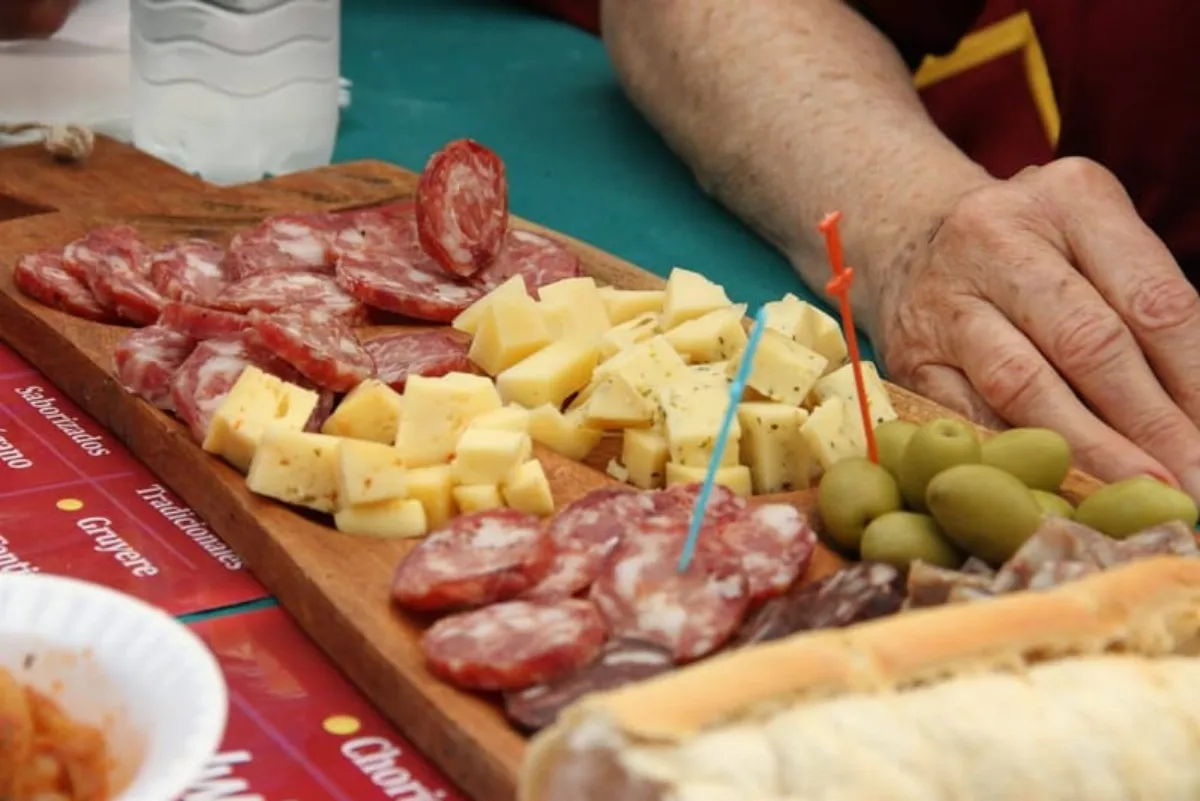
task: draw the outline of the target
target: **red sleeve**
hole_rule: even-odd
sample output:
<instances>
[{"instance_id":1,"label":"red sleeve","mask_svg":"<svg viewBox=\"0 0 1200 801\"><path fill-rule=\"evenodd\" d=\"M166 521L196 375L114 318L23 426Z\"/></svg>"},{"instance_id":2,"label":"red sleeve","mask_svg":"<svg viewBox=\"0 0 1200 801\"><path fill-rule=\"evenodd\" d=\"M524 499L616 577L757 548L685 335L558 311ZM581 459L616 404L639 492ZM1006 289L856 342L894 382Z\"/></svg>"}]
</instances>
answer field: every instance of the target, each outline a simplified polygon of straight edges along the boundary
<instances>
[{"instance_id":1,"label":"red sleeve","mask_svg":"<svg viewBox=\"0 0 1200 801\"><path fill-rule=\"evenodd\" d=\"M600 31L599 15L599 8L600 0L523 0L526 4L542 12L559 17L572 24L598 35Z\"/></svg>"},{"instance_id":2,"label":"red sleeve","mask_svg":"<svg viewBox=\"0 0 1200 801\"><path fill-rule=\"evenodd\" d=\"M960 40L973 26L983 12L986 4L985 0L849 0L850 4L893 42L911 68L916 69L926 55L944 55L952 51Z\"/></svg>"}]
</instances>

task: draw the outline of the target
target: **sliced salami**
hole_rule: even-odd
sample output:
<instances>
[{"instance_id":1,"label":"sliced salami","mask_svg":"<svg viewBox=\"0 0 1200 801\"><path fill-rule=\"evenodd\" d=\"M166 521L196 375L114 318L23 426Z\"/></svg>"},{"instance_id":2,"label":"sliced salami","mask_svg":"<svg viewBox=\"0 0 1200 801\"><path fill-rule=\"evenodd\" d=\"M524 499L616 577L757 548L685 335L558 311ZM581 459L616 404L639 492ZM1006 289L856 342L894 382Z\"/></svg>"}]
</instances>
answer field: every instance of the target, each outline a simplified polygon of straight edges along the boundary
<instances>
[{"instance_id":1,"label":"sliced salami","mask_svg":"<svg viewBox=\"0 0 1200 801\"><path fill-rule=\"evenodd\" d=\"M561 711L589 693L612 691L631 683L646 680L674 668L674 661L670 652L653 643L619 637L606 643L597 657L589 663L553 681L535 685L521 691L505 693L504 706L506 714L513 723L529 732L534 732L553 724Z\"/></svg>"},{"instance_id":2,"label":"sliced salami","mask_svg":"<svg viewBox=\"0 0 1200 801\"><path fill-rule=\"evenodd\" d=\"M69 271L82 270L86 283L99 304L121 319L140 325L150 325L158 319L165 301L148 279L151 252L133 229L125 226L94 230L64 250L64 264L71 263L75 267Z\"/></svg>"},{"instance_id":3,"label":"sliced salami","mask_svg":"<svg viewBox=\"0 0 1200 801\"><path fill-rule=\"evenodd\" d=\"M155 253L150 263L149 272L150 281L158 293L168 300L195 303L208 302L217 296L227 283L227 276L221 262L225 254L224 249L212 242L200 239L189 239L169 246Z\"/></svg>"},{"instance_id":4,"label":"sliced salami","mask_svg":"<svg viewBox=\"0 0 1200 801\"><path fill-rule=\"evenodd\" d=\"M95 298L86 284L64 269L62 257L56 253L43 252L25 255L16 262L13 277L14 283L23 293L49 307L80 318L100 322L113 322L113 317Z\"/></svg>"},{"instance_id":5,"label":"sliced salami","mask_svg":"<svg viewBox=\"0 0 1200 801\"><path fill-rule=\"evenodd\" d=\"M420 244L439 266L452 276L472 277L494 261L503 244L508 223L508 189L504 164L497 154L473 140L460 139L449 143L432 156L421 174L416 193L416 218Z\"/></svg>"},{"instance_id":6,"label":"sliced salami","mask_svg":"<svg viewBox=\"0 0 1200 801\"><path fill-rule=\"evenodd\" d=\"M336 392L346 392L374 375L375 367L371 357L361 344L353 330L336 316L319 308L266 314L253 310L248 317L266 348L292 366L319 387Z\"/></svg>"},{"instance_id":7,"label":"sliced salami","mask_svg":"<svg viewBox=\"0 0 1200 801\"><path fill-rule=\"evenodd\" d=\"M538 288L558 281L582 276L582 266L578 256L548 237L530 231L510 230L506 236L505 243L495 261L475 277L490 290L515 275L521 275L531 296L536 297Z\"/></svg>"},{"instance_id":8,"label":"sliced salami","mask_svg":"<svg viewBox=\"0 0 1200 801\"><path fill-rule=\"evenodd\" d=\"M331 416L336 404L337 396L333 391L317 389L319 395L317 405L305 426L305 430L311 432L319 432L326 420Z\"/></svg>"},{"instance_id":9,"label":"sliced salami","mask_svg":"<svg viewBox=\"0 0 1200 801\"><path fill-rule=\"evenodd\" d=\"M765 504L749 508L736 518L723 524L718 530L720 539L738 559L741 571L748 579L751 604L757 604L787 591L809 565L818 539L804 516L793 507L785 504Z\"/></svg>"},{"instance_id":10,"label":"sliced salami","mask_svg":"<svg viewBox=\"0 0 1200 801\"><path fill-rule=\"evenodd\" d=\"M644 526L649 529L660 529L677 532L686 531L694 513L701 487L700 483L689 483L648 494L652 507ZM720 484L713 486L705 507L702 532L714 531L743 515L748 507L747 501ZM712 542L714 538L702 535L702 542Z\"/></svg>"},{"instance_id":11,"label":"sliced salami","mask_svg":"<svg viewBox=\"0 0 1200 801\"><path fill-rule=\"evenodd\" d=\"M160 409L173 412L174 406L170 391L172 379L196 346L196 340L188 335L162 326L155 325L139 328L129 333L114 349L114 360L117 378L125 389Z\"/></svg>"},{"instance_id":12,"label":"sliced salami","mask_svg":"<svg viewBox=\"0 0 1200 801\"><path fill-rule=\"evenodd\" d=\"M465 689L514 691L559 678L590 662L597 656L607 637L607 628L593 605L585 601L569 599L553 604L538 604L522 601L509 601L444 618L429 628L422 638L422 648L431 672Z\"/></svg>"},{"instance_id":13,"label":"sliced salami","mask_svg":"<svg viewBox=\"0 0 1200 801\"><path fill-rule=\"evenodd\" d=\"M307 214L283 215L266 219L259 225L235 235L222 265L230 277L236 280L264 272L332 272L334 261L331 243L338 231L352 221L339 215L315 213Z\"/></svg>"},{"instance_id":14,"label":"sliced salami","mask_svg":"<svg viewBox=\"0 0 1200 801\"><path fill-rule=\"evenodd\" d=\"M475 372L475 367L468 357L468 342L455 331L443 329L433 329L421 331L407 331L376 337L364 343L364 347L374 363L377 378L399 392L403 392L409 375L436 377L452 372Z\"/></svg>"},{"instance_id":15,"label":"sliced salami","mask_svg":"<svg viewBox=\"0 0 1200 801\"><path fill-rule=\"evenodd\" d=\"M244 315L183 302L171 301L165 304L157 324L188 334L197 339L203 340L241 332L250 326L248 318Z\"/></svg>"},{"instance_id":16,"label":"sliced salami","mask_svg":"<svg viewBox=\"0 0 1200 801\"><path fill-rule=\"evenodd\" d=\"M459 516L421 541L400 564L393 580L392 597L401 606L420 611L438 611L468 608L514 598L541 579L549 568L553 554L553 545L538 518L509 509L497 509Z\"/></svg>"},{"instance_id":17,"label":"sliced salami","mask_svg":"<svg viewBox=\"0 0 1200 801\"><path fill-rule=\"evenodd\" d=\"M253 310L271 313L300 306L317 307L341 317L350 325L362 325L367 319L366 310L361 303L349 295L330 276L314 273L292 272L259 272L228 285L209 305L223 310L246 314Z\"/></svg>"}]
</instances>

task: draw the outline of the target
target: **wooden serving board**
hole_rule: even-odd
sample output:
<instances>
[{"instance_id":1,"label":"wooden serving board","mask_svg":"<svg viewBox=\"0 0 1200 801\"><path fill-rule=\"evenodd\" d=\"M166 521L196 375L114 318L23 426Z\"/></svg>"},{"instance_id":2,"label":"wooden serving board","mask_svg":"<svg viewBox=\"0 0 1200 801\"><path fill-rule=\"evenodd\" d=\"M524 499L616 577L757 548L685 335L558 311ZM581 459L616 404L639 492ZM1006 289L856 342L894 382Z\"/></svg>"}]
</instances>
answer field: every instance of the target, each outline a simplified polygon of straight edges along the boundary
<instances>
[{"instance_id":1,"label":"wooden serving board","mask_svg":"<svg viewBox=\"0 0 1200 801\"><path fill-rule=\"evenodd\" d=\"M111 431L206 520L243 557L256 576L359 687L424 752L478 801L512 798L525 740L507 724L494 702L453 689L427 674L417 642L422 625L395 612L387 595L394 568L413 543L343 535L300 513L247 492L242 475L200 450L182 425L126 392L112 376L112 349L128 329L87 322L49 309L20 295L12 283L12 266L22 253L60 248L93 227L122 223L136 226L153 245L184 237L205 237L226 244L234 232L272 214L368 206L412 196L417 180L412 172L380 162L353 162L235 188L213 187L129 147L101 138L91 159L83 165L58 164L37 146L0 150L0 337L43 371L49 379ZM612 482L601 470L612 450L603 448L583 465L539 449L559 506L598 486ZM581 257L586 272L600 282L626 288L656 288L663 280L584 243L559 236ZM897 409L903 418L919 421L951 415L945 409L898 388L890 387ZM1098 483L1080 473L1068 479L1068 496L1087 495ZM837 568L838 558L822 550L809 576L817 577ZM811 511L813 498L808 492L774 497ZM543 230L518 220L518 226Z\"/></svg>"}]
</instances>

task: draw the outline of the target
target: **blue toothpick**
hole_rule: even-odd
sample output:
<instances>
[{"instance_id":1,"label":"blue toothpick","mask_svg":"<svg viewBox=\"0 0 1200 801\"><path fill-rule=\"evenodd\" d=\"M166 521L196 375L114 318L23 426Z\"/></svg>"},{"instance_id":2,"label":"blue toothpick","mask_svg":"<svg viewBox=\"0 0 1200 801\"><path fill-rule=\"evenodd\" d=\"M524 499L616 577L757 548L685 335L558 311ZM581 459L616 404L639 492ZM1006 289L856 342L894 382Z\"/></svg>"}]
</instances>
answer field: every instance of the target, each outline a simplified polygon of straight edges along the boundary
<instances>
[{"instance_id":1,"label":"blue toothpick","mask_svg":"<svg viewBox=\"0 0 1200 801\"><path fill-rule=\"evenodd\" d=\"M679 572L686 571L693 556L709 499L739 404L752 366L753 358L765 328L766 313L765 307L759 309L745 347L738 371L729 389L729 401L714 446L713 454L694 508L687 537L678 565Z\"/></svg>"}]
</instances>

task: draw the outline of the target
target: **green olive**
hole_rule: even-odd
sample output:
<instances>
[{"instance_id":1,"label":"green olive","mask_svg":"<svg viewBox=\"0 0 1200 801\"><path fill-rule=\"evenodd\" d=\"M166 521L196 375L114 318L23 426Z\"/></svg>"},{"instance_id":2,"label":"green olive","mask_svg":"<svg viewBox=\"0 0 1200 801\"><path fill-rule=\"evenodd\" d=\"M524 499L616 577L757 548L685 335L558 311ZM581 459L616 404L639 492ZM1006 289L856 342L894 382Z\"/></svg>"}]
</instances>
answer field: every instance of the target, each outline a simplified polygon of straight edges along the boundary
<instances>
[{"instance_id":1,"label":"green olive","mask_svg":"<svg viewBox=\"0 0 1200 801\"><path fill-rule=\"evenodd\" d=\"M1042 428L1016 428L1001 433L984 441L981 446L981 463L995 467L1010 473L1019 479L1031 489L1054 492L1059 489L1071 467L1071 451L1066 439L1053 430Z\"/></svg>"},{"instance_id":2,"label":"green olive","mask_svg":"<svg viewBox=\"0 0 1200 801\"><path fill-rule=\"evenodd\" d=\"M939 419L922 424L912 436L901 459L898 481L904 500L910 509L923 512L927 510L925 499L927 485L937 474L956 465L980 462L981 449L977 432L971 424L958 419Z\"/></svg>"},{"instance_id":3,"label":"green olive","mask_svg":"<svg viewBox=\"0 0 1200 801\"><path fill-rule=\"evenodd\" d=\"M967 553L983 560L995 567L1009 559L1039 528L1043 514L1032 493L1020 480L1003 470L982 464L962 464L942 471L929 482L926 498L929 509L949 540Z\"/></svg>"},{"instance_id":4,"label":"green olive","mask_svg":"<svg viewBox=\"0 0 1200 801\"><path fill-rule=\"evenodd\" d=\"M1035 489L1031 490L1035 500L1043 513L1069 519L1075 515L1075 508L1063 497L1055 493Z\"/></svg>"},{"instance_id":5,"label":"green olive","mask_svg":"<svg viewBox=\"0 0 1200 801\"><path fill-rule=\"evenodd\" d=\"M890 420L879 425L874 429L879 464L885 468L895 477L899 476L902 457L909 442L919 426L912 422L901 420Z\"/></svg>"},{"instance_id":6,"label":"green olive","mask_svg":"<svg viewBox=\"0 0 1200 801\"><path fill-rule=\"evenodd\" d=\"M819 513L822 519L825 536L837 547L848 552L857 552L865 528L875 517L902 508L902 499L894 478L882 467L864 458L845 458L835 463L826 471L819 484L817 496Z\"/></svg>"},{"instance_id":7,"label":"green olive","mask_svg":"<svg viewBox=\"0 0 1200 801\"><path fill-rule=\"evenodd\" d=\"M1076 521L1116 539L1123 539L1153 526L1172 521L1180 521L1191 527L1195 527L1199 516L1196 504L1188 494L1147 477L1136 477L1111 484L1099 489L1079 504L1074 515Z\"/></svg>"},{"instance_id":8,"label":"green olive","mask_svg":"<svg viewBox=\"0 0 1200 801\"><path fill-rule=\"evenodd\" d=\"M928 564L949 569L956 569L962 565L964 556L944 535L934 519L927 515L905 511L894 511L878 517L867 526L863 534L860 549L863 560L887 563L905 571L912 562L919 560Z\"/></svg>"}]
</instances>

